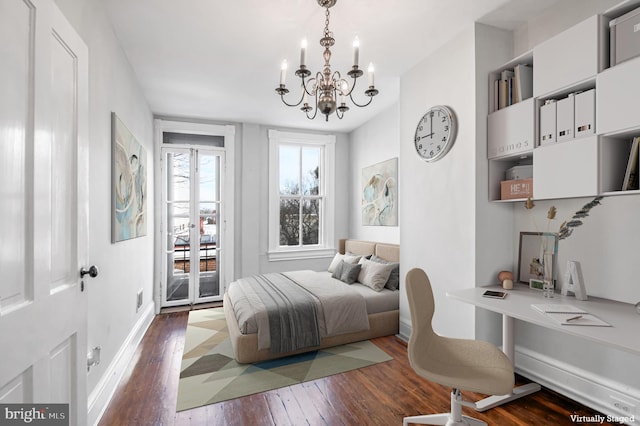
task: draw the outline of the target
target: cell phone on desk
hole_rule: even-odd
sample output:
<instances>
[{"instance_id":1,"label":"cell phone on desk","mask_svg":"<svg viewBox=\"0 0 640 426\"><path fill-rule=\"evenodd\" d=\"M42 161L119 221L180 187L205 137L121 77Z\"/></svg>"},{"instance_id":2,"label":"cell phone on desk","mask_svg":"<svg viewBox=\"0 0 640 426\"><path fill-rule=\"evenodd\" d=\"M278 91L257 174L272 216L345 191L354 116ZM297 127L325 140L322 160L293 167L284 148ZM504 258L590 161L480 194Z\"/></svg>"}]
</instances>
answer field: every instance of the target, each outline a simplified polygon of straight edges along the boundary
<instances>
[{"instance_id":1,"label":"cell phone on desk","mask_svg":"<svg viewBox=\"0 0 640 426\"><path fill-rule=\"evenodd\" d=\"M500 291L486 290L483 294L484 297L494 298L503 299L506 297L507 293L505 292Z\"/></svg>"}]
</instances>

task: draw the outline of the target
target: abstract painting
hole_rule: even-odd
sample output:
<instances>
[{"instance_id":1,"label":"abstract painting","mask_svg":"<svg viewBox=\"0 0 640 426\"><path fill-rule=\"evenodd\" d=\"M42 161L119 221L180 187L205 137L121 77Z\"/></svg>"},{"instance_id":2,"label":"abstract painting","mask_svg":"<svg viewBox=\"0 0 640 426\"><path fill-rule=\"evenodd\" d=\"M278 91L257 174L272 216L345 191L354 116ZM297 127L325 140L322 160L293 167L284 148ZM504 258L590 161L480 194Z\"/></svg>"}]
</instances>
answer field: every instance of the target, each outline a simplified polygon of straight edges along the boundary
<instances>
[{"instance_id":1,"label":"abstract painting","mask_svg":"<svg viewBox=\"0 0 640 426\"><path fill-rule=\"evenodd\" d=\"M398 189L397 185L398 173L398 158L394 158L366 167L362 169L362 224L376 226L398 226L398 214L397 210L398 202Z\"/></svg>"},{"instance_id":2,"label":"abstract painting","mask_svg":"<svg viewBox=\"0 0 640 426\"><path fill-rule=\"evenodd\" d=\"M113 178L112 185L113 198L112 203L113 207L112 218L112 239L113 243L146 235L146 226L147 171L146 152L144 148L116 115L112 112L112 174Z\"/></svg>"}]
</instances>

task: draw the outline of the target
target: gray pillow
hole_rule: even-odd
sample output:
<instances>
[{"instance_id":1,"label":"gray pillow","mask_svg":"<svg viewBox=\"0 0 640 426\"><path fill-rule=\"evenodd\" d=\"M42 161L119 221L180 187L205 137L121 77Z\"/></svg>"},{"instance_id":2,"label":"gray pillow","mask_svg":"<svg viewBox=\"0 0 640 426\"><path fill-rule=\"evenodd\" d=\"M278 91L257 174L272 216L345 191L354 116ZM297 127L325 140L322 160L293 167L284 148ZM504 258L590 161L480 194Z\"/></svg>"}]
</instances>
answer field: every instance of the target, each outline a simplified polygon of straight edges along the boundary
<instances>
[{"instance_id":1,"label":"gray pillow","mask_svg":"<svg viewBox=\"0 0 640 426\"><path fill-rule=\"evenodd\" d=\"M353 264L342 261L340 261L332 274L332 278L338 279L348 284L353 284L358 277L361 268L361 264Z\"/></svg>"},{"instance_id":2,"label":"gray pillow","mask_svg":"<svg viewBox=\"0 0 640 426\"><path fill-rule=\"evenodd\" d=\"M400 276L399 275L399 263L395 262L391 262L373 255L370 259L372 261L385 264L395 264L395 266L392 270L390 275L384 287L393 290L397 290L400 284L399 281Z\"/></svg>"},{"instance_id":3,"label":"gray pillow","mask_svg":"<svg viewBox=\"0 0 640 426\"><path fill-rule=\"evenodd\" d=\"M342 270L340 280L348 284L353 284L357 279L359 275L361 268L361 264L355 264L343 263Z\"/></svg>"}]
</instances>

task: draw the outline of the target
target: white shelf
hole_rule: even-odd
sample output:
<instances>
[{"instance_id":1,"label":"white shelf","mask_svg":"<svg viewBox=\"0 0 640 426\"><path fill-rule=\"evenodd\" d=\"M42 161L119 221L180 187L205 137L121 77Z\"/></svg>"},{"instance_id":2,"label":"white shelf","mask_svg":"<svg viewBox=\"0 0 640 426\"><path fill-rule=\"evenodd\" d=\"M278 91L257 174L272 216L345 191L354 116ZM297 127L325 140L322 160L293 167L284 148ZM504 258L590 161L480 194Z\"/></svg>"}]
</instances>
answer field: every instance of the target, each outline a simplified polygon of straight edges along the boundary
<instances>
[{"instance_id":1,"label":"white shelf","mask_svg":"<svg viewBox=\"0 0 640 426\"><path fill-rule=\"evenodd\" d=\"M634 0L623 4L604 15L595 15L535 47L532 51L510 61L489 74L490 82L503 71L521 63L533 63L533 98L488 114L489 200L497 202L516 202L525 200L500 200L500 182L505 180L504 171L521 161L520 154L533 157L534 175L533 183L534 199L554 199L606 195L640 195L640 190L621 191L632 138L640 135L640 116L637 112L640 89L637 78L640 73L640 56L609 68L609 20L640 5L640 0ZM560 101L572 93L582 92L595 88L595 128L590 135L539 146L540 107L549 99ZM490 107L495 95L491 85L489 89ZM580 108L579 115L585 115L585 108Z\"/></svg>"}]
</instances>

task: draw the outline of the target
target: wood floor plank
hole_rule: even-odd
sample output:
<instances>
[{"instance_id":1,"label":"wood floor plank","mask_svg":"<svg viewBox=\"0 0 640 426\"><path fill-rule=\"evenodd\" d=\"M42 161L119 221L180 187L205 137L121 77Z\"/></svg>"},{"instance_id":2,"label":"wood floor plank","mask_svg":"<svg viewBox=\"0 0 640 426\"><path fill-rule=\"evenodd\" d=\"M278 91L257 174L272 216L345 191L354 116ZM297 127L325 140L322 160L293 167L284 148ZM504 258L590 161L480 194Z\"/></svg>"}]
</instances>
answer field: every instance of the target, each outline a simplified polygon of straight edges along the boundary
<instances>
[{"instance_id":1,"label":"wood floor plank","mask_svg":"<svg viewBox=\"0 0 640 426\"><path fill-rule=\"evenodd\" d=\"M100 422L99 426L156 426L165 425L194 426L237 426L360 425L400 425L404 416L448 412L450 404L450 389L428 381L416 375L410 367L406 353L406 344L395 337L378 338L372 341L392 357L390 361L313 381L176 413L176 406L179 376L188 312L176 312L157 316L146 333ZM570 415L592 416L600 413L544 388L540 392L482 413L463 407L463 413L495 425L523 426L538 425L575 425L571 420ZM464 399L479 400L483 395L463 392ZM517 384L529 383L527 379L517 376Z\"/></svg>"}]
</instances>

